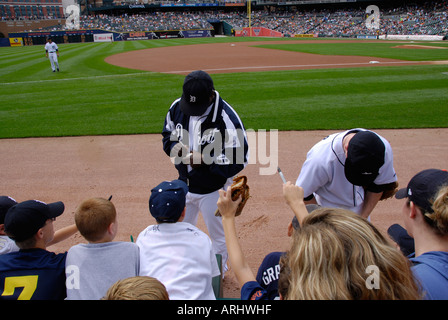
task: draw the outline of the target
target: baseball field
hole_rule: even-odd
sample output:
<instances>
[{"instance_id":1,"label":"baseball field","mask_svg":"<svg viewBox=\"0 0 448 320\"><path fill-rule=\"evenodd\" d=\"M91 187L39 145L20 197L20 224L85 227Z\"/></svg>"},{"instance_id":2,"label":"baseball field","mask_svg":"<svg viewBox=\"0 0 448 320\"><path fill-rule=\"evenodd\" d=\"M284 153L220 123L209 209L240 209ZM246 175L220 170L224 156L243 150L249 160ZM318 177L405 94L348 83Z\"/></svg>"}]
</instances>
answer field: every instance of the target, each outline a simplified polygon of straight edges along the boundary
<instances>
[{"instance_id":1,"label":"baseball field","mask_svg":"<svg viewBox=\"0 0 448 320\"><path fill-rule=\"evenodd\" d=\"M318 55L321 60L333 55L352 56L371 56L373 63L380 58L397 59L408 63L359 65L345 64L343 68L328 67L319 70L316 62L313 69L264 71L260 69L228 69L229 73L217 74L213 77L220 94L237 107L248 128L276 128L280 130L300 130L337 129L358 126L373 128L407 128L446 127L448 114L440 112L446 104L448 83L447 66L442 64L409 65L414 61L448 61L448 43L419 43L426 49L410 47L411 43L356 41L350 43L337 41L301 41L271 39L274 44L270 45L263 41L271 56L291 50L295 53L304 52ZM0 48L0 89L2 125L0 131L0 138L49 136L159 133L161 123L172 100L180 94L184 75L178 74L146 71L119 67L104 62L105 57L129 51L177 46L173 55L153 56L150 50L146 52L145 60L154 64L181 64L187 71L189 60L182 52L193 45L208 45L222 43L238 48L238 43L257 42L257 38L207 38L203 39L177 39L104 43L59 44L61 72L53 74L42 46ZM202 55L196 57L202 69L209 69L208 63L219 60L228 66L252 63L257 57L239 59L236 55L223 60L216 51L209 53L205 50ZM297 59L294 65L303 65L305 61ZM127 62L132 64L132 55Z\"/></svg>"},{"instance_id":2,"label":"baseball field","mask_svg":"<svg viewBox=\"0 0 448 320\"><path fill-rule=\"evenodd\" d=\"M335 131L357 127L373 129L390 141L394 152L394 164L400 185L405 185L416 172L430 167L448 168L448 44L443 42L413 42L350 40L317 40L234 38L209 38L205 39L173 39L101 43L59 44L60 58L60 72L52 73L43 46L0 48L0 166L2 174L0 194L13 196L18 201L37 199L48 202L63 201L66 205L66 213L55 222L56 228L73 223L73 212L81 201L89 197L113 197L119 216L119 234L116 240L129 241L154 220L149 215L147 204L150 188L165 180L175 179L177 174L168 157L163 153L160 134L166 113L172 101L181 95L183 79L188 71L202 69L211 73L219 94L236 109L247 129L253 129L256 149L251 154L253 160L242 173L247 175L252 194L242 215L237 218L237 226L244 251L255 273L266 253L287 250L289 243L285 228L293 216L282 199L280 176L260 174L262 168L275 164L280 166L288 180L295 181L309 148L328 134ZM401 202L395 198L380 203L372 214L372 221L384 232L391 223L400 223ZM239 297L237 282L230 270L224 279L224 297ZM71 239L49 248L61 252L84 240L77 234ZM268 141L267 154L263 154L260 135L265 129ZM278 148L269 155L269 147L276 144ZM198 226L206 230L201 219Z\"/></svg>"}]
</instances>

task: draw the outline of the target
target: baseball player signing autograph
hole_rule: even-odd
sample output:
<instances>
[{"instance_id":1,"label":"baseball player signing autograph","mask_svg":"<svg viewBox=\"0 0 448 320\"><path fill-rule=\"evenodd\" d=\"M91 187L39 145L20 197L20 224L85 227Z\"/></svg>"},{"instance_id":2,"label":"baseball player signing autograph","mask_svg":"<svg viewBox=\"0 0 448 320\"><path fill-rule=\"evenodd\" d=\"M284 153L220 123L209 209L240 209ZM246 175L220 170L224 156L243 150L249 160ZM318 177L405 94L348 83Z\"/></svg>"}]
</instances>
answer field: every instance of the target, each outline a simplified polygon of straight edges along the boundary
<instances>
[{"instance_id":1,"label":"baseball player signing autograph","mask_svg":"<svg viewBox=\"0 0 448 320\"><path fill-rule=\"evenodd\" d=\"M391 198L397 189L397 177L393 165L393 155L391 147L387 140L374 132L360 128L333 134L324 139L311 148L303 165L296 183L304 189L305 203L316 203L322 206L342 208L352 210L367 219L379 200Z\"/></svg>"},{"instance_id":2,"label":"baseball player signing autograph","mask_svg":"<svg viewBox=\"0 0 448 320\"><path fill-rule=\"evenodd\" d=\"M248 143L244 126L240 118L233 108L220 97L219 93L215 90L212 78L205 71L194 71L185 77L182 96L173 102L166 116L162 134L163 138L163 148L166 154L172 158L179 175L179 179L187 183L188 187L185 221L196 225L199 212L201 212L208 230L215 252L222 255L224 268L228 257L221 218L215 216L219 195L218 190L231 184L234 176L244 169L248 161Z\"/></svg>"},{"instance_id":3,"label":"baseball player signing autograph","mask_svg":"<svg viewBox=\"0 0 448 320\"><path fill-rule=\"evenodd\" d=\"M52 41L52 38L48 38L48 40L45 46L46 56L50 61L52 70L54 73L56 69L59 73L59 67L58 60L59 54L58 47L56 43Z\"/></svg>"}]
</instances>

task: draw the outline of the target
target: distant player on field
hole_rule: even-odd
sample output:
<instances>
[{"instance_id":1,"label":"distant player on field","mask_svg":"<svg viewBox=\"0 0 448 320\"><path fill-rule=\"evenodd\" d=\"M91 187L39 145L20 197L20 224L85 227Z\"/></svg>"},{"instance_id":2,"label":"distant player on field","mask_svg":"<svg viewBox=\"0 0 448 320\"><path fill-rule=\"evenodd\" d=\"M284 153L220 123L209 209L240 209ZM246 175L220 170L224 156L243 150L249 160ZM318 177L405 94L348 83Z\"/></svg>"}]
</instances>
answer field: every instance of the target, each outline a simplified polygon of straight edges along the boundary
<instances>
[{"instance_id":1,"label":"distant player on field","mask_svg":"<svg viewBox=\"0 0 448 320\"><path fill-rule=\"evenodd\" d=\"M56 43L52 41L52 38L48 38L47 42L45 46L46 56L50 61L52 70L54 73L56 69L59 73L59 67L58 60L59 54L58 47Z\"/></svg>"}]
</instances>

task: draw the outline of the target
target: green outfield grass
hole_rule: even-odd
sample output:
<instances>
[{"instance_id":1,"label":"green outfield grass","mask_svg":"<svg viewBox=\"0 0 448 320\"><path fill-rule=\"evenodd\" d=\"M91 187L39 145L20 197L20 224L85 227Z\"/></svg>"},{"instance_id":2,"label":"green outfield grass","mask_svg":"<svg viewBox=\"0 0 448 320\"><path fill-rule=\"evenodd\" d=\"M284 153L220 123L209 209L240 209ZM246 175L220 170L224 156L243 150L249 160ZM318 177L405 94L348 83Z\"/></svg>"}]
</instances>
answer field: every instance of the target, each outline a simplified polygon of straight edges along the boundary
<instances>
[{"instance_id":1,"label":"green outfield grass","mask_svg":"<svg viewBox=\"0 0 448 320\"><path fill-rule=\"evenodd\" d=\"M184 76L155 73L116 67L103 62L105 57L120 52L166 46L217 42L256 41L261 39L241 38L211 38L205 39L180 39L106 43L59 44L61 73L52 73L42 46L10 48L0 48L0 138L82 135L160 133L166 113L172 101L180 96ZM215 86L220 93L239 113L247 128L289 130L341 129L354 127L377 128L415 128L448 126L448 65L426 65L422 66L401 66L261 72L222 74L213 75ZM293 44L284 38L284 45L275 45L272 49L296 50L321 54L344 54L389 57L391 50L403 60L448 60L448 50L391 49L380 43L370 43L363 41L351 44L330 43L323 46L319 43Z\"/></svg>"},{"instance_id":2,"label":"green outfield grass","mask_svg":"<svg viewBox=\"0 0 448 320\"><path fill-rule=\"evenodd\" d=\"M370 56L384 58L397 59L411 61L425 61L448 60L448 44L439 42L437 43L428 43L404 41L400 42L380 42L374 43L366 41L360 41L356 43L319 43L287 44L275 45L271 44L257 46L259 47L317 54L332 55ZM410 46L415 45L426 47L428 49L412 49L400 47L404 45Z\"/></svg>"}]
</instances>

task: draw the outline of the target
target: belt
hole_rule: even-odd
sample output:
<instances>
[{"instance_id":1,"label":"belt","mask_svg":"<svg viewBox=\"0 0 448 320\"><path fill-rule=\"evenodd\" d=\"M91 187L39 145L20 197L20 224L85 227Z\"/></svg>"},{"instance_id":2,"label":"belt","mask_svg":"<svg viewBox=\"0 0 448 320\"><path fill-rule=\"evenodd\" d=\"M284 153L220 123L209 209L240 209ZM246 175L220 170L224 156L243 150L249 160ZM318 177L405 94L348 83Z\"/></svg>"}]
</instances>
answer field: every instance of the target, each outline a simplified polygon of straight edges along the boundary
<instances>
[{"instance_id":1,"label":"belt","mask_svg":"<svg viewBox=\"0 0 448 320\"><path fill-rule=\"evenodd\" d=\"M48 53L55 53L55 51L51 52Z\"/></svg>"}]
</instances>

